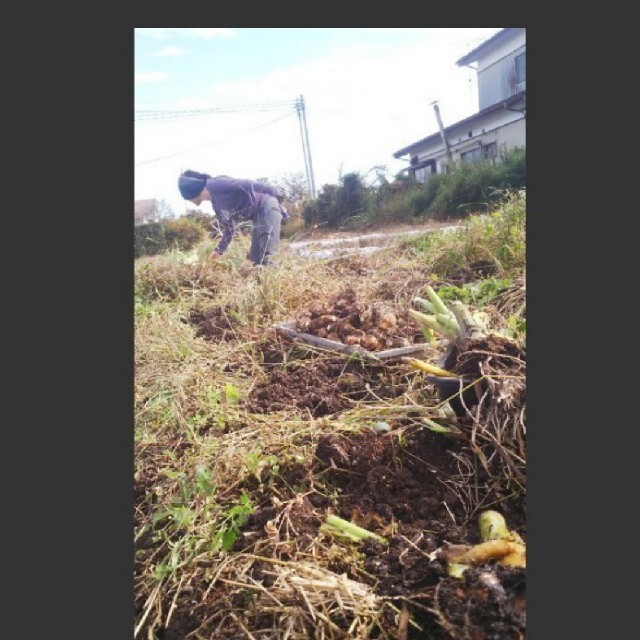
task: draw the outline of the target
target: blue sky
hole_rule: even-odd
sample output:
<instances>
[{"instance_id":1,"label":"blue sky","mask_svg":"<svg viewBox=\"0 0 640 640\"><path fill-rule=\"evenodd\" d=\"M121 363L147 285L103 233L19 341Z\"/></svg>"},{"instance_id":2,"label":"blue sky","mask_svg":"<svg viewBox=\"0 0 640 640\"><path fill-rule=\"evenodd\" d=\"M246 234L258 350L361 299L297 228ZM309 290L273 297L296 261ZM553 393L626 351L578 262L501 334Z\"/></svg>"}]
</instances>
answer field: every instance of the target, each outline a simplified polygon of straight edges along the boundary
<instances>
[{"instance_id":1,"label":"blue sky","mask_svg":"<svg viewBox=\"0 0 640 640\"><path fill-rule=\"evenodd\" d=\"M278 178L305 172L300 125L295 108L296 99L303 95L316 190L326 183L337 184L341 175L353 171L372 176L374 167L384 166L390 180L407 163L393 158L393 152L438 130L432 102L437 100L445 127L479 110L474 70L456 65L455 61L501 29L495 28L139 28L135 30L134 60L135 84L134 173L135 199L152 198L166 200L179 215L187 209L175 187L180 171L187 168L242 178Z\"/></svg>"}]
</instances>

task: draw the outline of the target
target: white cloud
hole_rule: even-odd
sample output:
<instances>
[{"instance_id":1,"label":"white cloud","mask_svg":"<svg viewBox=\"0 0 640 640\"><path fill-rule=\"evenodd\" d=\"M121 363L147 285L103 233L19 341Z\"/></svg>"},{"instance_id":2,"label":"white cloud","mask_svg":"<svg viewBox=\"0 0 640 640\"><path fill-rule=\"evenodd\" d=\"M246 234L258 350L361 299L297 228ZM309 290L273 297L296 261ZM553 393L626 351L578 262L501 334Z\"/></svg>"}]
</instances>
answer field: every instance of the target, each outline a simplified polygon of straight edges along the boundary
<instances>
[{"instance_id":1,"label":"white cloud","mask_svg":"<svg viewBox=\"0 0 640 640\"><path fill-rule=\"evenodd\" d=\"M141 72L135 74L135 83L144 83L161 82L165 81L169 78L169 74L165 72L159 71L153 72Z\"/></svg>"},{"instance_id":2,"label":"white cloud","mask_svg":"<svg viewBox=\"0 0 640 640\"><path fill-rule=\"evenodd\" d=\"M153 56L158 57L173 57L182 56L186 54L186 52L183 48L176 46L168 46L159 50L152 54Z\"/></svg>"},{"instance_id":3,"label":"white cloud","mask_svg":"<svg viewBox=\"0 0 640 640\"><path fill-rule=\"evenodd\" d=\"M400 51L381 46L346 47L310 61L276 69L265 75L212 85L194 95L174 96L173 109L203 109L224 106L246 106L259 103L290 103L289 117L274 121L287 113L287 108L263 112L216 114L191 120L144 123L136 127L136 198L153 197L156 192L178 207L183 207L175 186L178 173L186 168L247 178L274 178L285 173L304 173L300 128L293 104L300 94L304 96L309 139L317 191L326 183L336 184L340 175L353 171L365 173L377 165L385 165L392 176L407 164L393 157L393 152L439 130L431 102L438 101L445 128L478 110L475 71L457 66L454 62L478 44L472 40L484 40L496 30L479 29L462 33L454 29L436 29L429 40L412 44Z\"/></svg>"}]
</instances>

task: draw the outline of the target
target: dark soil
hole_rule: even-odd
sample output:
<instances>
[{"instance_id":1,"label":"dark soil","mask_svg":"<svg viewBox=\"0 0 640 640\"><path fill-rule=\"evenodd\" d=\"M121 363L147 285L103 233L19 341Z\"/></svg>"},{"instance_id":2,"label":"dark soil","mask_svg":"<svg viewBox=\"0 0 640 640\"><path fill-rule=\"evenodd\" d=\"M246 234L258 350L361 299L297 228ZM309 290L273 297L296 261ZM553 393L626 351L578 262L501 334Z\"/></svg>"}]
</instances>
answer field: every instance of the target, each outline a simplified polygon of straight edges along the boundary
<instances>
[{"instance_id":1,"label":"dark soil","mask_svg":"<svg viewBox=\"0 0 640 640\"><path fill-rule=\"evenodd\" d=\"M267 380L256 385L249 396L248 406L251 411L258 413L271 413L276 411L294 408L304 415L319 417L338 413L354 406L355 401L374 400L375 396L388 399L398 397L406 391L408 379L402 374L394 373L384 366L363 366L359 361L347 361L343 358L333 358L273 365L270 369Z\"/></svg>"},{"instance_id":2,"label":"dark soil","mask_svg":"<svg viewBox=\"0 0 640 640\"><path fill-rule=\"evenodd\" d=\"M309 553L327 514L334 513L386 538L388 545L369 538L359 545L362 561L356 564L350 554L335 557L328 566L331 570L372 586L376 594L396 602L403 598L414 622L422 628L408 626L407 639L455 640L468 638L508 640L525 637L525 570L505 567L493 562L468 569L462 578L449 577L442 549L452 545L473 545L480 541L476 515L447 482L457 474L456 457L462 446L456 441L423 428L415 428L402 434L365 432L349 435L325 434L318 440L313 468L298 465L284 466L276 480L277 494L294 496L285 513L268 490L254 494L260 505L243 528L250 539L275 523L281 532L280 560L292 559L294 554ZM524 508L521 500L505 501L498 507L511 528L525 535ZM255 563L251 576L268 588L274 579L267 564ZM309 488L313 478L314 491L300 493L302 488Z\"/></svg>"},{"instance_id":3,"label":"dark soil","mask_svg":"<svg viewBox=\"0 0 640 640\"><path fill-rule=\"evenodd\" d=\"M365 430L351 433L327 431L316 438L312 466L282 460L278 473L266 479L239 479L239 487L251 494L255 509L244 524L232 552L268 546L268 531L278 530L277 558L284 562L317 553L317 539L327 515L331 512L387 539L386 545L370 538L357 545L359 554L349 553L349 543L342 545L345 551L329 558L328 569L369 585L377 595L407 609L412 621L400 636L395 618L383 619L387 637L438 640L521 640L526 636L526 570L501 566L495 560L466 570L462 578L449 577L444 552L451 545L474 545L480 541L476 515L489 506L504 515L509 528L526 537L526 493L484 493L482 469L473 474L460 461L473 460L467 439L434 432L415 424L396 425L388 433ZM339 414L360 401L403 395L415 372L388 365L376 365L339 357L312 355L272 335L258 343L266 378L254 387L246 403L255 414L284 410L317 417ZM249 637L241 627L228 621L228 612L232 610L255 637L275 623L268 612L243 601L251 595L243 590L220 585L208 595L209 582L196 580L176 600L176 611L168 627L156 635L164 640L183 638L203 624L197 637L232 638ZM495 336L469 342L464 349L452 349L446 368L463 375L523 373L526 353L513 342ZM483 416L495 417L497 411L520 411L524 400L521 387L504 386L499 378L486 399ZM149 465L136 480L138 517L150 512L152 487L163 482L151 466L161 449L146 449ZM258 559L250 567L250 577L268 589L275 579L271 564ZM224 334L223 313L200 317L199 325ZM346 632L352 620L345 618L331 620ZM462 418L457 423L465 435L471 421ZM138 553L152 552L139 543ZM326 545L335 543L326 532ZM385 637L376 632L370 638ZM138 615L144 602L138 602Z\"/></svg>"},{"instance_id":4,"label":"dark soil","mask_svg":"<svg viewBox=\"0 0 640 640\"><path fill-rule=\"evenodd\" d=\"M346 437L327 435L321 439L316 450L317 470L333 488L336 496L334 507L340 516L388 538L388 547L371 539L361 545L365 555L364 568L375 580L375 592L390 597L405 596L411 603L410 610L414 618L423 628L422 634L411 626L408 638L524 638L525 571L491 564L465 574L464 580L447 576L445 561L428 555L447 544L476 544L480 541L475 514L471 516L468 505L452 488L448 480L457 475L456 456L462 448L456 441L423 428L400 438L392 432L387 434L364 433ZM499 508L511 528L524 534L525 516L522 500L503 501ZM423 608L438 608L441 620ZM494 574L494 578L478 578L487 573Z\"/></svg>"},{"instance_id":5,"label":"dark soil","mask_svg":"<svg viewBox=\"0 0 640 640\"><path fill-rule=\"evenodd\" d=\"M196 336L209 340L232 340L237 338L237 330L234 329L237 324L233 317L233 311L222 307L218 306L204 309L194 308L189 311L188 322L196 327Z\"/></svg>"},{"instance_id":6,"label":"dark soil","mask_svg":"<svg viewBox=\"0 0 640 640\"><path fill-rule=\"evenodd\" d=\"M455 347L450 350L443 366L447 369L459 375L475 378L485 375L495 375L520 373L520 369L524 369L524 365L526 361L526 349L511 340L494 335L469 340L462 349Z\"/></svg>"}]
</instances>

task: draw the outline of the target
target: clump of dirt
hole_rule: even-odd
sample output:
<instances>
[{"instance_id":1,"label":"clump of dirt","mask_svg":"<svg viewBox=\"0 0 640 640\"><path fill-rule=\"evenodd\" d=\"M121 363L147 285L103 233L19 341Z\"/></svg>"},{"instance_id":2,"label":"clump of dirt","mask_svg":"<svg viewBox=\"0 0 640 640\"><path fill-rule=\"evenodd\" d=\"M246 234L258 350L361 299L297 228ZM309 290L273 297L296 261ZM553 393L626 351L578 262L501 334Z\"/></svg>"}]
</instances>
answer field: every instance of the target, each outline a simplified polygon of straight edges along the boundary
<instances>
[{"instance_id":1,"label":"clump of dirt","mask_svg":"<svg viewBox=\"0 0 640 640\"><path fill-rule=\"evenodd\" d=\"M467 267L459 268L447 274L447 279L449 284L454 284L459 286L495 275L497 272L497 266L495 262L488 260L479 260L468 265Z\"/></svg>"},{"instance_id":2,"label":"clump of dirt","mask_svg":"<svg viewBox=\"0 0 640 640\"><path fill-rule=\"evenodd\" d=\"M395 521L413 525L418 524L430 528L433 521L451 519L452 513L461 523L466 517L459 498L442 482L457 471L456 458L450 454L460 448L457 442L427 429L419 429L400 438L393 432L379 434L372 431L352 434L348 438L333 434L322 435L314 452L326 480L342 489L336 499L342 513L351 518L354 513L373 514L381 522L389 523ZM455 539L461 535L448 531Z\"/></svg>"},{"instance_id":3,"label":"clump of dirt","mask_svg":"<svg viewBox=\"0 0 640 640\"><path fill-rule=\"evenodd\" d=\"M444 368L457 374L471 378L477 378L484 375L516 375L524 373L526 362L526 348L515 341L499 335L492 334L483 337L467 340L462 348L456 345L451 349L444 363Z\"/></svg>"},{"instance_id":4,"label":"clump of dirt","mask_svg":"<svg viewBox=\"0 0 640 640\"><path fill-rule=\"evenodd\" d=\"M458 415L464 417L466 411L482 401L484 417L490 411L494 412L499 411L512 413L524 409L525 397L526 348L513 340L499 335L491 334L479 338L459 340L450 347L444 358L443 367L461 377L465 387L474 384L474 388L465 388L462 393L465 406L463 407L458 396L451 399L452 406L456 406ZM446 387L441 383L441 396L447 397Z\"/></svg>"},{"instance_id":5,"label":"clump of dirt","mask_svg":"<svg viewBox=\"0 0 640 640\"><path fill-rule=\"evenodd\" d=\"M266 380L255 385L246 401L249 410L256 413L271 413L276 411L296 409L304 415L319 417L334 414L350 408L358 401L395 398L403 394L407 389L408 381L404 374L392 371L381 365L366 365L353 361L346 361L340 357L322 360L300 361L284 364L275 364L271 367Z\"/></svg>"},{"instance_id":6,"label":"clump of dirt","mask_svg":"<svg viewBox=\"0 0 640 640\"><path fill-rule=\"evenodd\" d=\"M479 640L524 640L526 633L526 573L524 569L505 567L497 564L472 567L465 572L462 580L449 577L442 579L435 592L433 606L440 624L454 640L472 638Z\"/></svg>"},{"instance_id":7,"label":"clump of dirt","mask_svg":"<svg viewBox=\"0 0 640 640\"><path fill-rule=\"evenodd\" d=\"M368 275L373 271L363 256L353 255L349 256L343 256L338 260L336 260L333 266L333 273L337 276L348 276L352 275L363 276Z\"/></svg>"},{"instance_id":8,"label":"clump of dirt","mask_svg":"<svg viewBox=\"0 0 640 640\"><path fill-rule=\"evenodd\" d=\"M305 345L282 337L275 329L271 329L256 339L255 344L258 359L263 368L268 369L274 366L285 365L292 362L313 359L317 355Z\"/></svg>"},{"instance_id":9,"label":"clump of dirt","mask_svg":"<svg viewBox=\"0 0 640 640\"><path fill-rule=\"evenodd\" d=\"M262 365L268 365L281 364L287 361L288 349L283 343L279 336L273 331L257 342L256 346Z\"/></svg>"},{"instance_id":10,"label":"clump of dirt","mask_svg":"<svg viewBox=\"0 0 640 640\"><path fill-rule=\"evenodd\" d=\"M196 336L209 340L223 340L228 341L238 338L237 321L234 317L233 310L218 306L206 308L193 308L189 311L188 318L188 322L196 327Z\"/></svg>"},{"instance_id":11,"label":"clump of dirt","mask_svg":"<svg viewBox=\"0 0 640 640\"><path fill-rule=\"evenodd\" d=\"M275 535L276 530L278 537L278 557L282 560L292 559L296 553L303 553L309 550L313 545L319 528L323 521L321 512L317 511L311 501L305 495L298 495L283 506L281 502L275 501L272 496L266 496L266 501L262 504L251 514L243 527L244 537L250 540L252 536L251 532L264 533ZM238 548L242 548L246 541L238 540Z\"/></svg>"},{"instance_id":12,"label":"clump of dirt","mask_svg":"<svg viewBox=\"0 0 640 640\"><path fill-rule=\"evenodd\" d=\"M366 305L356 300L356 292L351 288L347 288L327 302L315 301L308 310L301 312L295 319L296 329L301 332L353 346L358 345L369 351L374 352L390 348L402 347L424 342L424 336L417 324L409 317L408 310L399 313L392 305L377 303Z\"/></svg>"}]
</instances>

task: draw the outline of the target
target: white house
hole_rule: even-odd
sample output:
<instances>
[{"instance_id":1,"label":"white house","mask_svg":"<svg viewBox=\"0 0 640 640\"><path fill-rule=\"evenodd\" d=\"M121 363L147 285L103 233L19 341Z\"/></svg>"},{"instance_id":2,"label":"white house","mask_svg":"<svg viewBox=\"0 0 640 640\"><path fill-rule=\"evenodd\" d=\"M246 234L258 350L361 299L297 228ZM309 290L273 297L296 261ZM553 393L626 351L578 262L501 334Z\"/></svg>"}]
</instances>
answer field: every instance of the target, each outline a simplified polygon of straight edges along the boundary
<instances>
[{"instance_id":1,"label":"white house","mask_svg":"<svg viewBox=\"0 0 640 640\"><path fill-rule=\"evenodd\" d=\"M162 219L175 217L173 211L170 206L165 200L151 199L134 200L134 224L135 226L157 222L161 221Z\"/></svg>"},{"instance_id":2,"label":"white house","mask_svg":"<svg viewBox=\"0 0 640 640\"><path fill-rule=\"evenodd\" d=\"M477 71L479 111L472 115L395 152L393 157L407 159L410 164L404 171L420 182L426 182L430 174L443 173L450 162L471 161L481 158L491 158L498 162L503 152L517 147L526 148L526 28L504 28L457 61L457 66L469 66Z\"/></svg>"}]
</instances>

